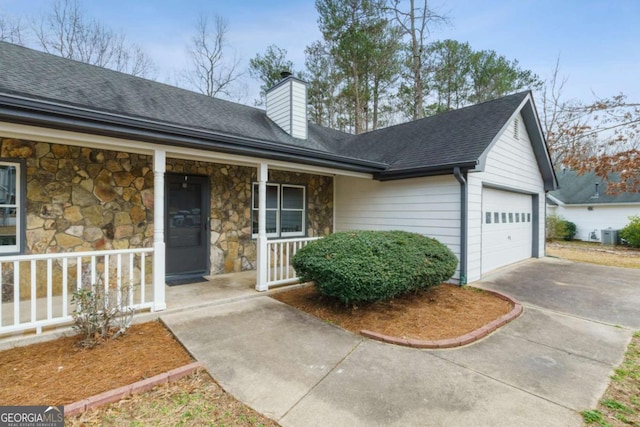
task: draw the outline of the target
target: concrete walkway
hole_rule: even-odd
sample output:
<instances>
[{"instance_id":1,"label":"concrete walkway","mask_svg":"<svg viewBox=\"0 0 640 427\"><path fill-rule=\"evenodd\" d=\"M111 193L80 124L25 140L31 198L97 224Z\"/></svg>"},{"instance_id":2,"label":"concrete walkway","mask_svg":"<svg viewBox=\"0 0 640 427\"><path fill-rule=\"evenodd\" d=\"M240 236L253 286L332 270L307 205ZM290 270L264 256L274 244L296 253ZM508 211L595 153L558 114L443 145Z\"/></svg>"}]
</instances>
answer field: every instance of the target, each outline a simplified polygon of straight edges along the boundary
<instances>
[{"instance_id":1,"label":"concrete walkway","mask_svg":"<svg viewBox=\"0 0 640 427\"><path fill-rule=\"evenodd\" d=\"M572 292L569 299L566 289L581 285L582 276L562 273L581 265L546 259L527 262L489 278L480 285L513 295L525 304L525 312L521 317L480 342L461 348L449 350L419 350L375 342L342 330L267 297L260 297L161 317L197 359L205 363L214 378L229 392L248 405L287 426L369 426L374 425L473 426L581 426L579 411L595 406L606 387L614 366L620 363L633 330L640 322L639 312L616 316L616 327L602 318L606 310L591 319L583 311L586 301L576 304L581 292ZM627 299L640 298L640 271L595 267L588 276L599 275L611 291L598 293L604 305L616 305L619 283L632 280L636 287L624 285ZM535 297L538 293L529 288L538 284L543 276L556 291L548 295L550 307ZM594 296L588 292L582 292L586 299Z\"/></svg>"}]
</instances>

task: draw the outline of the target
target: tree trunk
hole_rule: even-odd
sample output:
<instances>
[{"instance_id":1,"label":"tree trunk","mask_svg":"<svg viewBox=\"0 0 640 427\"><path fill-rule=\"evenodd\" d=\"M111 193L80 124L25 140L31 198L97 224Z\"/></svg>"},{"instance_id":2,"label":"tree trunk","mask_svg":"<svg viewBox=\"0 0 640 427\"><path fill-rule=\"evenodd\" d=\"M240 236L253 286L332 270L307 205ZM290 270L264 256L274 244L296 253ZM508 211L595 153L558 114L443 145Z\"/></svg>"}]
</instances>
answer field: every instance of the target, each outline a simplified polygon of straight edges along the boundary
<instances>
[{"instance_id":1,"label":"tree trunk","mask_svg":"<svg viewBox=\"0 0 640 427\"><path fill-rule=\"evenodd\" d=\"M362 107L360 99L358 69L357 65L354 60L352 64L353 79L353 85L355 105L354 112L354 129L356 135L362 133Z\"/></svg>"},{"instance_id":2,"label":"tree trunk","mask_svg":"<svg viewBox=\"0 0 640 427\"><path fill-rule=\"evenodd\" d=\"M419 43L416 35L415 20L415 0L410 0L410 30L412 41L412 57L414 80L414 106L413 119L416 120L423 117L423 88L421 75L422 73L421 55Z\"/></svg>"}]
</instances>

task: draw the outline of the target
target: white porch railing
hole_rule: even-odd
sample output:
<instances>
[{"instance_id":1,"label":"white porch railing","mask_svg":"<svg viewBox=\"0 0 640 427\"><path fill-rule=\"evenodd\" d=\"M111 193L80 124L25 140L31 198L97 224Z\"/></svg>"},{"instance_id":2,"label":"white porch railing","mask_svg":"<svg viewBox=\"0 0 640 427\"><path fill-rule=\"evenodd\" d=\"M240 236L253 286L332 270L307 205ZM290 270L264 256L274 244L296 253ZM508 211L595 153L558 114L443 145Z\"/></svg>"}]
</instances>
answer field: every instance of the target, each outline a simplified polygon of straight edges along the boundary
<instances>
[{"instance_id":1,"label":"white porch railing","mask_svg":"<svg viewBox=\"0 0 640 427\"><path fill-rule=\"evenodd\" d=\"M267 287L297 282L298 278L291 264L293 257L299 249L305 246L310 242L319 239L319 237L309 237L305 238L298 238L278 240L271 240L267 242Z\"/></svg>"},{"instance_id":2,"label":"white porch railing","mask_svg":"<svg viewBox=\"0 0 640 427\"><path fill-rule=\"evenodd\" d=\"M153 307L153 285L151 280L147 281L146 276L148 272L147 262L151 263L153 248L135 249L43 254L0 257L0 287L3 291L3 298L0 304L0 336L7 334L32 330L41 333L43 328L72 322L73 308L71 298L75 290L84 287L103 286L107 289L117 289L118 303L122 308L143 309ZM29 294L27 299L20 293Z\"/></svg>"}]
</instances>

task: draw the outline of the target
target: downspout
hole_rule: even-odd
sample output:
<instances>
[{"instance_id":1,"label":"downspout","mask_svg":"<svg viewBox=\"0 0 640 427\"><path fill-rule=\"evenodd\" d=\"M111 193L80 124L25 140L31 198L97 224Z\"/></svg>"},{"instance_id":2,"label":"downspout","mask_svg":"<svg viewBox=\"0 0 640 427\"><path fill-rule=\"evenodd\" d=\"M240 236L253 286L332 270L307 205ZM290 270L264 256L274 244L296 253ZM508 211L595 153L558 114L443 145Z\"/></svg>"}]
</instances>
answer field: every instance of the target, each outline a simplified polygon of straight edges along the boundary
<instances>
[{"instance_id":1,"label":"downspout","mask_svg":"<svg viewBox=\"0 0 640 427\"><path fill-rule=\"evenodd\" d=\"M467 242L468 238L467 225L467 200L468 186L464 175L461 171L459 167L455 166L453 170L453 173L456 179L460 184L460 261L460 285L463 286L467 284Z\"/></svg>"}]
</instances>

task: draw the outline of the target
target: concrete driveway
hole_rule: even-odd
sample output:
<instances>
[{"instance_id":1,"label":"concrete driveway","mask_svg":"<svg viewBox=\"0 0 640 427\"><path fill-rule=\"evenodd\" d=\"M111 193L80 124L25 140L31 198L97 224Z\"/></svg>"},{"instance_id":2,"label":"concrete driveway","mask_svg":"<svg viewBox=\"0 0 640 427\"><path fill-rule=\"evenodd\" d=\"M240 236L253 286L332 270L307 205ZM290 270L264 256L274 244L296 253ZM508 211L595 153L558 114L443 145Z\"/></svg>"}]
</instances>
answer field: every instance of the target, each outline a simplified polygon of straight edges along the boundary
<instances>
[{"instance_id":1,"label":"concrete driveway","mask_svg":"<svg viewBox=\"0 0 640 427\"><path fill-rule=\"evenodd\" d=\"M198 360L205 362L213 377L229 392L255 409L273 418L284 426L369 426L374 425L419 426L577 426L581 425L580 411L594 406L606 388L613 367L620 363L634 328L640 326L640 313L630 308L640 302L640 271L583 265L552 259L530 260L474 285L500 290L520 300L526 308L521 317L483 340L467 347L449 350L419 350L375 342L342 330L267 297L256 298L187 312L166 315L161 317Z\"/></svg>"}]
</instances>

